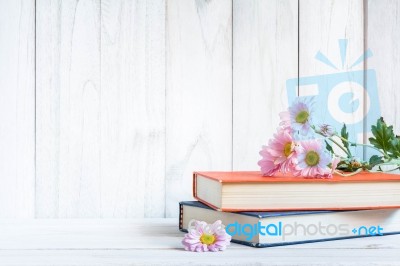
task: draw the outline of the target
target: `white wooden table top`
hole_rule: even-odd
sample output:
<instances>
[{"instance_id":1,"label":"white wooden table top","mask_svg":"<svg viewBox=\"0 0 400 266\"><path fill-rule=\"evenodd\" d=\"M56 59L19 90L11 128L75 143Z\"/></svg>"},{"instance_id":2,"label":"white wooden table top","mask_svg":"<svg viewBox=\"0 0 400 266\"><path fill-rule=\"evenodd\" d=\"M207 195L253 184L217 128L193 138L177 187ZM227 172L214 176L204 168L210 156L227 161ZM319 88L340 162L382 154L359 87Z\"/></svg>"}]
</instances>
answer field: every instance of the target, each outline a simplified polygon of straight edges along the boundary
<instances>
[{"instance_id":1,"label":"white wooden table top","mask_svg":"<svg viewBox=\"0 0 400 266\"><path fill-rule=\"evenodd\" d=\"M297 245L258 249L236 244L232 244L226 251L214 253L196 253L184 251L180 242L183 236L177 227L177 219L141 219L139 220L0 220L0 265L124 265L254 265L371 265L400 265L400 235L364 238Z\"/></svg>"}]
</instances>

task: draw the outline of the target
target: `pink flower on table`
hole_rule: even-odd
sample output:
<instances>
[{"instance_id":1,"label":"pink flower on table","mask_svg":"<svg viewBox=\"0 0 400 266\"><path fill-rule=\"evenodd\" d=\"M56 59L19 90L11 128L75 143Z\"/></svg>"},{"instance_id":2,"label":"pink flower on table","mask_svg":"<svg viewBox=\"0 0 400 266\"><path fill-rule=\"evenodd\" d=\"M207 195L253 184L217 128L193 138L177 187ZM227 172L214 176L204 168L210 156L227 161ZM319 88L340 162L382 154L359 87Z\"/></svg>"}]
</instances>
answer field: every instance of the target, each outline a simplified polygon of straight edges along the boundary
<instances>
[{"instance_id":1,"label":"pink flower on table","mask_svg":"<svg viewBox=\"0 0 400 266\"><path fill-rule=\"evenodd\" d=\"M184 236L182 243L184 246L185 250L190 251L200 252L213 251L213 252L225 250L228 245L230 245L231 237L226 231L220 220L218 220L212 224L208 224L202 221L195 221L194 228L188 229L189 232Z\"/></svg>"},{"instance_id":2,"label":"pink flower on table","mask_svg":"<svg viewBox=\"0 0 400 266\"><path fill-rule=\"evenodd\" d=\"M269 141L268 146L263 146L260 154L263 158L257 163L261 167L261 171L264 176L272 176L279 171L283 173L287 173L292 171L296 163L295 146L291 133L289 128L278 128L278 132L274 134L274 138Z\"/></svg>"},{"instance_id":3,"label":"pink flower on table","mask_svg":"<svg viewBox=\"0 0 400 266\"><path fill-rule=\"evenodd\" d=\"M298 163L293 173L297 176L307 177L322 178L331 178L334 170L335 170L338 163L338 159L332 160L331 156L326 152L325 147L325 143L321 140L315 139L313 140L309 140L301 141L296 148L297 156ZM332 165L332 169L327 166L330 164Z\"/></svg>"}]
</instances>

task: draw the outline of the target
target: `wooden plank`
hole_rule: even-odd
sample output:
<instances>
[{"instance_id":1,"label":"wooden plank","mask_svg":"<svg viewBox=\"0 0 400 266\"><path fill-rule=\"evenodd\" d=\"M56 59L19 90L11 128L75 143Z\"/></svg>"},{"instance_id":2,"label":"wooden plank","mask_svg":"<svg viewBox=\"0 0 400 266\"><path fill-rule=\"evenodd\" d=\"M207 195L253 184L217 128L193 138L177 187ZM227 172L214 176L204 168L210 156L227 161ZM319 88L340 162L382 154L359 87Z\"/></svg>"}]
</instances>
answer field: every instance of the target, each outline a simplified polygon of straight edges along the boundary
<instances>
[{"instance_id":1,"label":"wooden plank","mask_svg":"<svg viewBox=\"0 0 400 266\"><path fill-rule=\"evenodd\" d=\"M363 63L353 67L353 63L363 54L364 47L363 36L363 0L358 0L354 1L338 0L323 1L301 0L299 6L299 77L314 76L319 76L318 95L324 90L332 91L332 88L339 88L333 95L346 95L350 97L344 98L346 110L340 113L339 103L334 103L335 100L329 94L329 100L326 98L317 100L316 111L318 114L319 124L326 123L331 124L329 120L325 120L329 111L337 120L337 130L340 131L342 122L347 123L353 141L357 140L362 143L364 138L363 130L363 123L360 119L360 129L356 130L350 123L355 123L359 120L355 114L360 109L361 120L363 116L363 90L358 93L357 88L363 88L362 77L361 72L361 85L348 81L349 76L326 76L329 74L335 74L348 72L352 71L363 70ZM341 58L341 53L339 47L339 39L347 39L347 51L342 54L346 56ZM334 67L315 59L318 51L327 57ZM309 93L305 86L299 86L299 95L304 95ZM362 158L363 154L363 148L356 148L355 154ZM331 85L324 86L331 83L337 82L338 86L328 87ZM356 101L352 102L351 95L348 93L354 93ZM342 115L347 112L351 115Z\"/></svg>"},{"instance_id":2,"label":"wooden plank","mask_svg":"<svg viewBox=\"0 0 400 266\"><path fill-rule=\"evenodd\" d=\"M101 217L164 217L165 187L165 38L165 0L139 1L111 1L103 0L101 5L101 115Z\"/></svg>"},{"instance_id":3,"label":"wooden plank","mask_svg":"<svg viewBox=\"0 0 400 266\"><path fill-rule=\"evenodd\" d=\"M184 234L178 230L178 219L168 219L127 220L91 219L87 220L75 219L23 221L10 220L9 222L0 221L2 238L0 241L0 250L17 249L121 249L144 248L171 248L180 246L179 240Z\"/></svg>"},{"instance_id":4,"label":"wooden plank","mask_svg":"<svg viewBox=\"0 0 400 266\"><path fill-rule=\"evenodd\" d=\"M186 252L182 250L163 250L145 249L123 250L37 250L0 251L0 255L3 265L13 266L16 265L20 266L25 265L29 266L62 265L68 266L71 265L81 266L86 265L97 266L108 265L118 265L122 266L135 265L199 265L255 265L345 265L349 266L366 265L398 265L399 250L389 250L369 249L359 250L355 249L317 250L290 250L290 254L286 249L256 249L248 247L247 249L238 251L238 250L229 249L223 252L212 252L204 253Z\"/></svg>"},{"instance_id":5,"label":"wooden plank","mask_svg":"<svg viewBox=\"0 0 400 266\"><path fill-rule=\"evenodd\" d=\"M53 5L40 1L38 19L38 38L41 48L38 52L38 80L39 84L38 101L38 194L37 217L125 217L164 216L164 210L164 182L165 156L164 151L164 104L165 100L164 77L164 1L136 2L114 2L102 1L101 6L101 40L100 35L100 1L80 3L76 6L71 3L60 3ZM81 42L86 45L77 45Z\"/></svg>"},{"instance_id":6,"label":"wooden plank","mask_svg":"<svg viewBox=\"0 0 400 266\"><path fill-rule=\"evenodd\" d=\"M316 75L334 73L338 71L314 58L318 51L320 51L329 57L336 67L342 68L340 53L338 43L339 39L348 39L347 54L343 67L344 70L348 70L354 62L363 52L363 0L352 1L340 0L321 1L305 0L300 0L299 7L299 33L300 31L299 40L299 76Z\"/></svg>"},{"instance_id":7,"label":"wooden plank","mask_svg":"<svg viewBox=\"0 0 400 266\"><path fill-rule=\"evenodd\" d=\"M36 207L36 217L98 217L101 211L100 146L100 46L100 2L91 0L79 1L59 1L37 0L37 114L36 118L37 152Z\"/></svg>"},{"instance_id":8,"label":"wooden plank","mask_svg":"<svg viewBox=\"0 0 400 266\"><path fill-rule=\"evenodd\" d=\"M242 0L233 0L233 7L233 170L259 170L257 163L260 158L258 153L261 148L275 132L279 124L279 112L287 108L286 79L297 78L297 69L298 55L297 50L298 34L298 0L292 0L278 1L280 0L268 1L256 0L252 1Z\"/></svg>"},{"instance_id":9,"label":"wooden plank","mask_svg":"<svg viewBox=\"0 0 400 266\"><path fill-rule=\"evenodd\" d=\"M398 13L400 10L400 2L387 0L379 1L370 1L368 3L367 15L368 19L367 32L367 46L371 49L374 56L367 61L367 68L375 70L379 95L381 115L383 116L388 124L394 125L394 130L397 135L400 135L400 110L399 106L400 98L400 93L398 87L400 81L400 77L398 74L400 70L400 63L398 59L400 56L400 48L398 44L400 40L400 20ZM372 124L377 122L373 119Z\"/></svg>"},{"instance_id":10,"label":"wooden plank","mask_svg":"<svg viewBox=\"0 0 400 266\"><path fill-rule=\"evenodd\" d=\"M41 219L35 220L0 220L0 233L2 237L0 240L0 250L49 250L88 249L92 250L111 249L115 250L120 249L183 249L180 242L184 234L178 230L178 221L175 217L166 219L53 219L45 220ZM400 249L399 235L391 235L393 236L376 237L331 241L279 247L273 249L313 249L317 250L322 249L331 249L335 250L342 249ZM253 249L246 246L236 244L232 244L228 249Z\"/></svg>"},{"instance_id":11,"label":"wooden plank","mask_svg":"<svg viewBox=\"0 0 400 266\"><path fill-rule=\"evenodd\" d=\"M98 266L105 265L176 265L257 265L342 265L350 266L365 265L398 265L399 250L386 250L372 249L356 250L352 249L348 250L320 250L316 253L314 249L305 250L292 250L288 251L284 249L253 249L249 247L238 252L237 250L227 250L223 252L216 252L200 253L169 249L165 250L148 250L144 249L124 250L56 250L49 251L45 250L0 251L0 255L3 265L7 265L11 266L18 265L40 266L49 265L74 265L78 266L89 265L94 265Z\"/></svg>"},{"instance_id":12,"label":"wooden plank","mask_svg":"<svg viewBox=\"0 0 400 266\"><path fill-rule=\"evenodd\" d=\"M333 265L375 265L379 264L392 265L397 265L400 258L399 235L364 238L286 246L258 249L236 244L232 244L226 251L222 252L204 254L184 251L181 244L183 233L177 230L177 219L89 219L85 220L75 219L48 220L0 220L0 264L5 265L130 265L175 265L179 264L202 265L304 265L316 264Z\"/></svg>"},{"instance_id":13,"label":"wooden plank","mask_svg":"<svg viewBox=\"0 0 400 266\"><path fill-rule=\"evenodd\" d=\"M230 170L232 161L232 51L232 1L202 1L170 0L167 4L166 47L167 58L166 95L166 217L178 217L178 201L192 199L192 172L196 170Z\"/></svg>"},{"instance_id":14,"label":"wooden plank","mask_svg":"<svg viewBox=\"0 0 400 266\"><path fill-rule=\"evenodd\" d=\"M0 56L1 60L0 69L0 159L0 217L34 217L35 187L35 1L29 0L27 1L1 1L0 18Z\"/></svg>"}]
</instances>

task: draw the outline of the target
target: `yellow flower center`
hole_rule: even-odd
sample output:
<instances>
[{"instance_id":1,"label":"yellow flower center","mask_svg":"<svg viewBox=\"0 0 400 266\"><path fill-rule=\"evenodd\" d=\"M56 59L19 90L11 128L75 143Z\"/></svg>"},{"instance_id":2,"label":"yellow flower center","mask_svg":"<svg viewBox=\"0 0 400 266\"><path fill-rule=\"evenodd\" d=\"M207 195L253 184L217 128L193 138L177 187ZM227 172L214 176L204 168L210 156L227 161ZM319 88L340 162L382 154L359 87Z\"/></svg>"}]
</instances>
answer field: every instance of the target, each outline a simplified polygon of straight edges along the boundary
<instances>
[{"instance_id":1,"label":"yellow flower center","mask_svg":"<svg viewBox=\"0 0 400 266\"><path fill-rule=\"evenodd\" d=\"M206 234L202 234L202 236L200 238L201 243L203 244L210 245L214 243L215 241L216 240L214 235Z\"/></svg>"},{"instance_id":2,"label":"yellow flower center","mask_svg":"<svg viewBox=\"0 0 400 266\"><path fill-rule=\"evenodd\" d=\"M308 166L314 166L318 164L320 159L320 158L318 153L314 151L309 151L306 155L305 161Z\"/></svg>"},{"instance_id":3,"label":"yellow flower center","mask_svg":"<svg viewBox=\"0 0 400 266\"><path fill-rule=\"evenodd\" d=\"M283 152L286 157L287 157L291 154L292 150L292 144L293 143L289 142L284 145L284 148Z\"/></svg>"},{"instance_id":4,"label":"yellow flower center","mask_svg":"<svg viewBox=\"0 0 400 266\"><path fill-rule=\"evenodd\" d=\"M301 111L296 115L295 120L297 123L303 124L307 122L309 115L309 113L308 112L303 110L304 111Z\"/></svg>"}]
</instances>

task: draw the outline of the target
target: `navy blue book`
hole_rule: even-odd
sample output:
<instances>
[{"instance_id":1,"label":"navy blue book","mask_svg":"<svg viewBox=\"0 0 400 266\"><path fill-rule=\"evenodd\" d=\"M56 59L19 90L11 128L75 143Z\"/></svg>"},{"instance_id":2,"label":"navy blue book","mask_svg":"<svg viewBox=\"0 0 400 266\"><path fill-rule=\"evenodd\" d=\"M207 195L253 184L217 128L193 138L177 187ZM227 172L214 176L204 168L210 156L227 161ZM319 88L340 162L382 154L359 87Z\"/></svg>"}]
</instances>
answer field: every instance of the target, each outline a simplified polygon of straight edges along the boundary
<instances>
[{"instance_id":1,"label":"navy blue book","mask_svg":"<svg viewBox=\"0 0 400 266\"><path fill-rule=\"evenodd\" d=\"M180 211L179 230L186 232L194 225L195 220L204 221L211 224L217 220L221 220L225 227L225 229L232 237L232 242L247 245L253 247L267 247L345 239L361 237L381 236L400 233L400 209L382 209L350 211L300 211L270 212L225 212L217 211L197 201L179 202Z\"/></svg>"}]
</instances>

